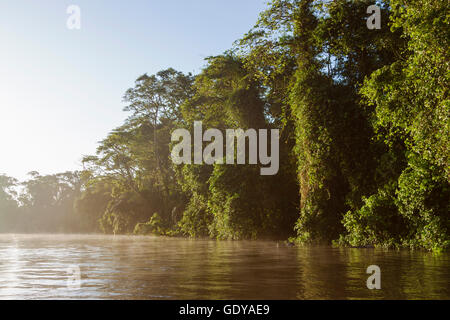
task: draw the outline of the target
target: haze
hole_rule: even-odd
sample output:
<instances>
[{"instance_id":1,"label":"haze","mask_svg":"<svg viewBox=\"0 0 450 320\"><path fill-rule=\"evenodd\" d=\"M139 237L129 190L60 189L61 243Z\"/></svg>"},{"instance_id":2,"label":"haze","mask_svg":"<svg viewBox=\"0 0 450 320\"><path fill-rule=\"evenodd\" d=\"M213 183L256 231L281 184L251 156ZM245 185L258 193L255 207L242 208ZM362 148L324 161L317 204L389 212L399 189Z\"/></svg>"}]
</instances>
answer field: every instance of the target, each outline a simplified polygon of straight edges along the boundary
<instances>
[{"instance_id":1,"label":"haze","mask_svg":"<svg viewBox=\"0 0 450 320\"><path fill-rule=\"evenodd\" d=\"M184 72L197 72L204 64L205 57L222 53L253 26L266 1L260 0L236 0L222 1L200 0L186 2L174 0L166 1L134 1L130 2L94 1L10 1L0 3L0 36L2 43L0 54L0 130L2 153L0 160L0 172L24 180L28 172L35 170L43 174L48 174L79 169L82 156L94 153L98 142L113 128L121 124L126 115L123 111L122 96L126 89L134 85L134 80L144 72L151 74L170 66ZM71 3L81 7L81 30L69 30L66 26L67 15L66 10Z\"/></svg>"}]
</instances>

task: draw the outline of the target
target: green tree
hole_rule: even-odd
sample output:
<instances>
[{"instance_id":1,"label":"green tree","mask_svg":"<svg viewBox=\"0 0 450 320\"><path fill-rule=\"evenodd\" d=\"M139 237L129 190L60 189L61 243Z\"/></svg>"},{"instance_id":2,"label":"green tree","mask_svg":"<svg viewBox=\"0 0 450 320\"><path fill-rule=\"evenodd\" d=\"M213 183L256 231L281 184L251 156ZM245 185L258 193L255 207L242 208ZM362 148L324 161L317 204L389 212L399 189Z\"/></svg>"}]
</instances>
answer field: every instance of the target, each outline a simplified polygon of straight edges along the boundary
<instances>
[{"instance_id":1,"label":"green tree","mask_svg":"<svg viewBox=\"0 0 450 320\"><path fill-rule=\"evenodd\" d=\"M0 232L11 232L16 230L18 209L18 205L15 199L17 195L16 191L14 189L18 182L16 179L4 175L0 175Z\"/></svg>"}]
</instances>

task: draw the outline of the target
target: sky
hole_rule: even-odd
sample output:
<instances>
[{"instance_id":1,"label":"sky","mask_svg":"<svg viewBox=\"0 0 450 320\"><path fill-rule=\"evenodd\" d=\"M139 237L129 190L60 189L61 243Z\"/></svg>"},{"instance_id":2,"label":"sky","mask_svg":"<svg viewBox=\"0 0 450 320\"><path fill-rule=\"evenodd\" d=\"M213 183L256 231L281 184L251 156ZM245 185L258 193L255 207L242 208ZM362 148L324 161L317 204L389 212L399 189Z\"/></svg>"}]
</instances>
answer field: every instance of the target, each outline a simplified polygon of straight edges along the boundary
<instances>
[{"instance_id":1,"label":"sky","mask_svg":"<svg viewBox=\"0 0 450 320\"><path fill-rule=\"evenodd\" d=\"M0 173L24 180L30 171L37 171L43 175L80 169L83 155L94 154L98 143L114 128L122 124L127 116L123 109L122 97L126 90L134 85L134 81L144 73L153 74L161 70L171 67L184 72L198 73L205 64L204 58L222 53L231 47L234 41L242 37L256 22L260 12L266 8L268 0L129 0L125 1L109 0L1 0L0 5ZM71 4L80 7L81 29L67 29L68 14L67 9Z\"/></svg>"}]
</instances>

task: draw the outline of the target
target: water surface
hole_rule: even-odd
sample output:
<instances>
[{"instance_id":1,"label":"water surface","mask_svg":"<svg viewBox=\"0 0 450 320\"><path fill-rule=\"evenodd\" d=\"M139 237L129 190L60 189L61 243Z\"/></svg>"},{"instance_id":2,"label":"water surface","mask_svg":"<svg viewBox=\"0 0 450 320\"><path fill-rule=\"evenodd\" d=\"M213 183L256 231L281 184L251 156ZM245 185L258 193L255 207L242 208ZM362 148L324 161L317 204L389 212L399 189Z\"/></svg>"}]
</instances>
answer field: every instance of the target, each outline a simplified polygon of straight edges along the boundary
<instances>
[{"instance_id":1,"label":"water surface","mask_svg":"<svg viewBox=\"0 0 450 320\"><path fill-rule=\"evenodd\" d=\"M450 254L434 255L426 252L392 251L369 249L349 249L325 247L287 247L280 243L259 241L225 241L197 240L157 237L86 235L9 235L0 235L0 299L450 299ZM367 277L366 270L369 265L378 265L381 270L381 290L368 290L366 284ZM66 284L73 284L69 268L79 268L81 277L80 288Z\"/></svg>"}]
</instances>

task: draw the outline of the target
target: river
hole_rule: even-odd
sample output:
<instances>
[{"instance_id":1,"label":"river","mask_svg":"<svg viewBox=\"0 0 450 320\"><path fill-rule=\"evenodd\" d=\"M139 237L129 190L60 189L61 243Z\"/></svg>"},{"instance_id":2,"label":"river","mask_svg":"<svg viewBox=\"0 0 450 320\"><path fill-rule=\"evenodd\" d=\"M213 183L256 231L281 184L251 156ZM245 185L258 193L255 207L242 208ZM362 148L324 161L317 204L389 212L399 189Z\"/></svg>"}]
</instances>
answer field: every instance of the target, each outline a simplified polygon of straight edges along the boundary
<instances>
[{"instance_id":1,"label":"river","mask_svg":"<svg viewBox=\"0 0 450 320\"><path fill-rule=\"evenodd\" d=\"M0 236L0 299L450 299L450 254L434 255L426 252L322 247L287 247L281 243L264 241L221 241L155 237L91 235L21 235L5 234ZM368 276L366 270L369 265L378 265L381 273L381 289L368 290L366 283Z\"/></svg>"}]
</instances>

